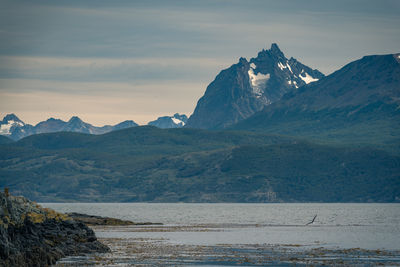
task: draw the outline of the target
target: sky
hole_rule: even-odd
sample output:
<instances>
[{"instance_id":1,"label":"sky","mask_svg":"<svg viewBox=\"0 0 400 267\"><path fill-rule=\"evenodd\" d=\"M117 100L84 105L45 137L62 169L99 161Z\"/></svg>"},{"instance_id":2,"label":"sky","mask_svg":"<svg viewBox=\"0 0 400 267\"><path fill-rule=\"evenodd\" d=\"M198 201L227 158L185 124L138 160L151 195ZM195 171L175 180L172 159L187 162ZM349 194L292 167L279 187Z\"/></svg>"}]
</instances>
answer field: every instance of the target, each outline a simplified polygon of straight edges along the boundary
<instances>
[{"instance_id":1,"label":"sky","mask_svg":"<svg viewBox=\"0 0 400 267\"><path fill-rule=\"evenodd\" d=\"M190 115L209 84L220 71L238 62L239 57L253 58L261 50L270 48L271 43L277 43L287 57L294 57L304 64L328 74L365 55L400 53L400 1L396 0L290 0L271 1L265 0L157 0L136 1L106 0L64 0L8 1L0 0L0 117L13 112L26 123L34 124L52 117L68 120L72 116L78 116L85 121L98 126L129 120L144 124L160 116L171 115L177 112Z\"/></svg>"}]
</instances>

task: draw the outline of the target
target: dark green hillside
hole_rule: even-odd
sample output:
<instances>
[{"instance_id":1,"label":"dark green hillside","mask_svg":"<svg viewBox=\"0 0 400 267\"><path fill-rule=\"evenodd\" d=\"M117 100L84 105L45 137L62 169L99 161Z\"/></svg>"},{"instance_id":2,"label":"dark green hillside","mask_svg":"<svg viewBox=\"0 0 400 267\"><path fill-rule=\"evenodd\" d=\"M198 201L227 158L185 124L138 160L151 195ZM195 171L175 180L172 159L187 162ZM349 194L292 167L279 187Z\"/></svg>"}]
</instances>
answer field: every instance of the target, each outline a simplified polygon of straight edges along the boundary
<instances>
[{"instance_id":1,"label":"dark green hillside","mask_svg":"<svg viewBox=\"0 0 400 267\"><path fill-rule=\"evenodd\" d=\"M392 201L399 193L400 185L399 181L400 157L392 157L385 152L369 149L354 149L322 146L308 143L301 143L297 144L290 144L263 146L245 146L233 150L232 157L222 165L222 170L236 176L244 176L253 177L262 176L266 178L278 197L290 201L322 201L326 202L369 201L375 201L379 198L383 201Z\"/></svg>"},{"instance_id":2,"label":"dark green hillside","mask_svg":"<svg viewBox=\"0 0 400 267\"><path fill-rule=\"evenodd\" d=\"M116 131L101 135L91 135L78 133L62 132L57 133L33 135L25 138L13 144L13 147L20 147L44 150L57 150L64 149L70 151L82 149L86 149L109 153L136 155L172 154L179 154L185 152L211 150L245 144L269 144L274 143L289 142L294 139L276 135L234 131L211 131L196 129L162 129L152 126L142 126Z\"/></svg>"},{"instance_id":3,"label":"dark green hillside","mask_svg":"<svg viewBox=\"0 0 400 267\"><path fill-rule=\"evenodd\" d=\"M22 194L37 201L147 201L170 202L180 201L191 202L257 202L280 201L349 201L353 202L366 201L388 202L399 201L400 183L400 158L383 151L370 148L349 148L337 146L324 146L272 135L241 132L194 130L190 129L172 129L164 130L153 127L137 127L98 136L72 133L59 133L34 135L15 143L0 146L0 187L8 186L13 194Z\"/></svg>"},{"instance_id":4,"label":"dark green hillside","mask_svg":"<svg viewBox=\"0 0 400 267\"><path fill-rule=\"evenodd\" d=\"M5 136L1 135L0 136L0 144L7 144L12 142L14 141L9 138Z\"/></svg>"},{"instance_id":5,"label":"dark green hillside","mask_svg":"<svg viewBox=\"0 0 400 267\"><path fill-rule=\"evenodd\" d=\"M368 146L377 147L393 152L391 153L400 154L400 109L394 104L389 105L381 102L377 102L367 106L361 106L338 109L328 109L317 111L306 111L296 108L285 110L277 109L268 113L266 111L255 115L249 119L238 124L233 128L240 129L247 129L266 134L271 133L297 137L324 144L338 144L350 146Z\"/></svg>"}]
</instances>

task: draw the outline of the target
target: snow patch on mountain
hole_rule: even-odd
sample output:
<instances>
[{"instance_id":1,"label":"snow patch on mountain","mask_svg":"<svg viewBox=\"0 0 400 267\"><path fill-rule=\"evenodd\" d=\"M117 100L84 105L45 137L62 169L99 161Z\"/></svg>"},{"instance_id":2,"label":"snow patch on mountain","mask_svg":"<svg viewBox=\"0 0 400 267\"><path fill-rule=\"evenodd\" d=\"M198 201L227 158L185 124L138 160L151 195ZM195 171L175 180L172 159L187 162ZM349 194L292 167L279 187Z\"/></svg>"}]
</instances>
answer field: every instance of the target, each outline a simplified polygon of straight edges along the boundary
<instances>
[{"instance_id":1,"label":"snow patch on mountain","mask_svg":"<svg viewBox=\"0 0 400 267\"><path fill-rule=\"evenodd\" d=\"M293 72L289 64L287 62L286 65L290 72L293 73Z\"/></svg>"},{"instance_id":2,"label":"snow patch on mountain","mask_svg":"<svg viewBox=\"0 0 400 267\"><path fill-rule=\"evenodd\" d=\"M288 63L287 61L284 66L282 62L278 62L277 64L278 66L282 71L287 68L287 70L288 68L290 72L293 73L293 72L289 64Z\"/></svg>"},{"instance_id":3,"label":"snow patch on mountain","mask_svg":"<svg viewBox=\"0 0 400 267\"><path fill-rule=\"evenodd\" d=\"M284 67L285 68L287 67L285 66L280 62L277 63L277 64L279 68L283 71Z\"/></svg>"},{"instance_id":4,"label":"snow patch on mountain","mask_svg":"<svg viewBox=\"0 0 400 267\"><path fill-rule=\"evenodd\" d=\"M160 128L178 128L183 127L186 123L188 119L186 115L184 114L175 113L173 116L165 116L157 118L157 120L151 121L147 124L153 126Z\"/></svg>"},{"instance_id":5,"label":"snow patch on mountain","mask_svg":"<svg viewBox=\"0 0 400 267\"><path fill-rule=\"evenodd\" d=\"M304 72L300 74L299 77L307 84L312 83L310 82L318 81L318 79L314 78L307 73L308 72ZM303 76L304 75L306 76Z\"/></svg>"},{"instance_id":6,"label":"snow patch on mountain","mask_svg":"<svg viewBox=\"0 0 400 267\"><path fill-rule=\"evenodd\" d=\"M7 124L4 124L0 125L0 134L2 134L6 135L10 134L10 130L12 126L12 123L15 121L11 121Z\"/></svg>"},{"instance_id":7,"label":"snow patch on mountain","mask_svg":"<svg viewBox=\"0 0 400 267\"><path fill-rule=\"evenodd\" d=\"M260 73L256 74L255 75L254 70L251 66L248 72L249 77L249 81L254 93L258 99L260 97L263 95L263 89L268 81L270 77L270 75L269 73L265 74Z\"/></svg>"},{"instance_id":8,"label":"snow patch on mountain","mask_svg":"<svg viewBox=\"0 0 400 267\"><path fill-rule=\"evenodd\" d=\"M184 123L183 121L173 117L171 119L174 123L178 125L183 126L185 125L185 121Z\"/></svg>"},{"instance_id":9,"label":"snow patch on mountain","mask_svg":"<svg viewBox=\"0 0 400 267\"><path fill-rule=\"evenodd\" d=\"M3 135L10 135L11 133L11 128L14 127L23 127L24 125L25 124L19 121L10 120L3 124L0 124L0 134Z\"/></svg>"}]
</instances>

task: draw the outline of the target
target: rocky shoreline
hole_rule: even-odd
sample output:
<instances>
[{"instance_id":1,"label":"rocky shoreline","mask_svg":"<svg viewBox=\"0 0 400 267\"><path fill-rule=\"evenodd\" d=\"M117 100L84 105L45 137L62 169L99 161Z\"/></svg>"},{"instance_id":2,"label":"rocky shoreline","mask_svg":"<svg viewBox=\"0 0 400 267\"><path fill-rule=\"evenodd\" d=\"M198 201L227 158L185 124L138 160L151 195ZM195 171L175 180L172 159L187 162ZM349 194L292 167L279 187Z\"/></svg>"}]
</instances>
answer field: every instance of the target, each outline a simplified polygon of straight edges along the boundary
<instances>
[{"instance_id":1,"label":"rocky shoreline","mask_svg":"<svg viewBox=\"0 0 400 267\"><path fill-rule=\"evenodd\" d=\"M89 253L101 253L110 252L109 248L98 241L92 229L91 229L81 221L77 221L64 214L56 212L50 209L43 208L39 205L23 197L10 196L7 191L0 193L0 266L49 266L56 263L56 261L66 256L81 255Z\"/></svg>"},{"instance_id":2,"label":"rocky shoreline","mask_svg":"<svg viewBox=\"0 0 400 267\"><path fill-rule=\"evenodd\" d=\"M139 226L148 225L162 225L162 223L142 222L134 222L127 220L123 220L114 218L91 215L89 215L80 213L76 213L75 212L71 213L67 213L68 217L69 217L75 220L83 223L89 226L98 226L102 225L103 226L107 225L112 226L120 226L135 225Z\"/></svg>"}]
</instances>

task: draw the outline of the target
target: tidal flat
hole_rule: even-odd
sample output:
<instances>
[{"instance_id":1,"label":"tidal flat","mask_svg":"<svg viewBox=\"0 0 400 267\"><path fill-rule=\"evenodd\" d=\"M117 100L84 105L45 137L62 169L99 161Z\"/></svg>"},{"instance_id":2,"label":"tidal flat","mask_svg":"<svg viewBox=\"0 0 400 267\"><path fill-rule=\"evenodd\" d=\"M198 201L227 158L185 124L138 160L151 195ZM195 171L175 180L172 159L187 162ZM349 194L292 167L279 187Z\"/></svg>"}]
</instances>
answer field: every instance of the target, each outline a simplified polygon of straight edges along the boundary
<instances>
[{"instance_id":1,"label":"tidal flat","mask_svg":"<svg viewBox=\"0 0 400 267\"><path fill-rule=\"evenodd\" d=\"M186 233L193 235L212 234L229 230L213 225L202 225L200 226L170 226L144 227L130 226L126 227L120 226L99 226L93 227L99 238L99 241L111 248L111 253L93 255L77 257L67 257L58 262L56 266L189 266L291 266L295 265L318 266L334 265L339 266L374 266L378 265L389 266L400 266L400 250L389 250L353 248L346 249L327 247L317 242L312 245L290 244L221 244L206 245L178 244L159 234ZM137 237L143 233L149 234L154 237ZM253 226L242 226L247 229ZM260 228L265 226L254 226Z\"/></svg>"},{"instance_id":2,"label":"tidal flat","mask_svg":"<svg viewBox=\"0 0 400 267\"><path fill-rule=\"evenodd\" d=\"M136 222L150 221L164 225L96 226L92 227L100 241L111 248L111 253L99 254L65 258L59 261L56 266L294 266L322 266L326 265L345 266L400 266L400 205L396 204L239 204L125 203L94 204L90 203L43 204L62 212L81 212L132 220ZM316 214L317 216L312 224L307 225Z\"/></svg>"}]
</instances>

